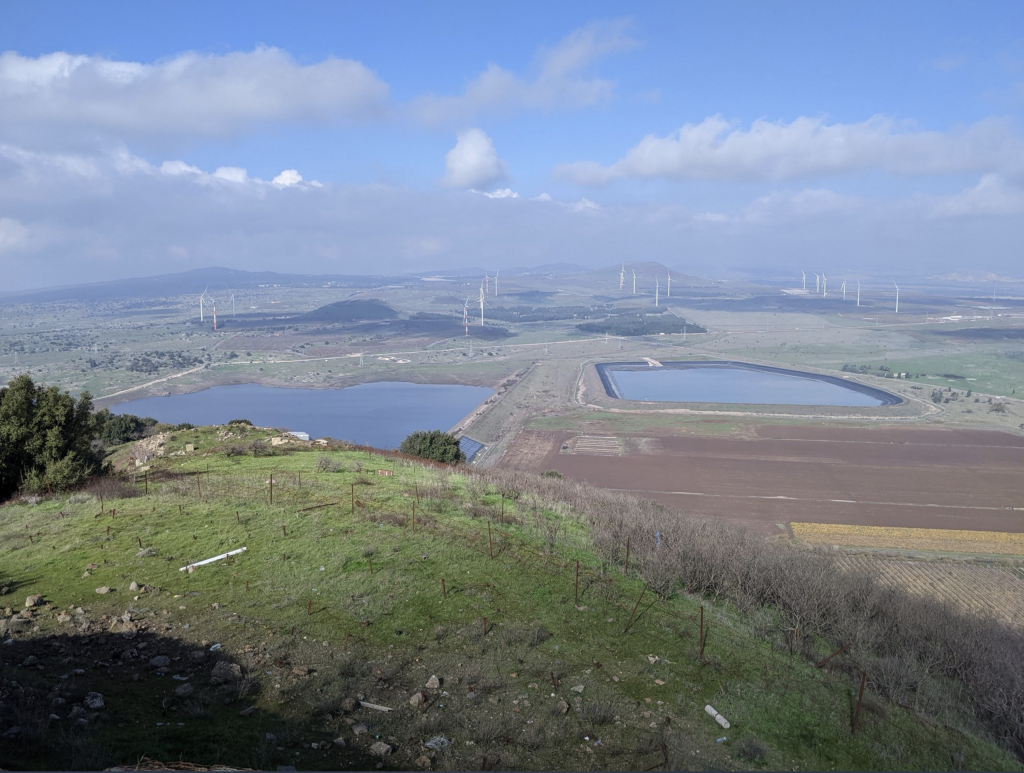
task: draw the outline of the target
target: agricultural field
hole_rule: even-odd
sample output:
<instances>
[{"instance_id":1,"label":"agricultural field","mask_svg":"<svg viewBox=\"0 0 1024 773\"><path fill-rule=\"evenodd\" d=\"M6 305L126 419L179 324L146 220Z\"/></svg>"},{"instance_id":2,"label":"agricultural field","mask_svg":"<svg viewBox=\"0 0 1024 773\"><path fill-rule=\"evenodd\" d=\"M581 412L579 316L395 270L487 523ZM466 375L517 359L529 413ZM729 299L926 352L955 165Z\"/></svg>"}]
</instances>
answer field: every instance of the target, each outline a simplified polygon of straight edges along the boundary
<instances>
[{"instance_id":1,"label":"agricultural field","mask_svg":"<svg viewBox=\"0 0 1024 773\"><path fill-rule=\"evenodd\" d=\"M844 568L865 570L880 578L884 582L898 588L951 604L958 608L1006 622L1017 627L1024 627L1024 566L1017 564L1005 564L952 561L927 561L857 555L841 557L840 563Z\"/></svg>"},{"instance_id":2,"label":"agricultural field","mask_svg":"<svg viewBox=\"0 0 1024 773\"><path fill-rule=\"evenodd\" d=\"M555 470L568 477L654 499L683 512L724 521L771 536L791 522L860 526L997 532L1015 536L1024 532L1024 439L1012 434L980 431L876 427L864 428L780 424L747 425L734 432L704 435L696 424L692 435L670 427L640 435L623 433L611 436L593 431L526 430L520 434L501 460L510 467L534 471ZM587 452L598 446L601 453Z\"/></svg>"},{"instance_id":3,"label":"agricultural field","mask_svg":"<svg viewBox=\"0 0 1024 773\"><path fill-rule=\"evenodd\" d=\"M966 530L864 526L795 522L791 522L790 526L796 539L814 545L853 547L903 551L923 551L939 553L1024 556L1024 533L993 532L977 530Z\"/></svg>"}]
</instances>

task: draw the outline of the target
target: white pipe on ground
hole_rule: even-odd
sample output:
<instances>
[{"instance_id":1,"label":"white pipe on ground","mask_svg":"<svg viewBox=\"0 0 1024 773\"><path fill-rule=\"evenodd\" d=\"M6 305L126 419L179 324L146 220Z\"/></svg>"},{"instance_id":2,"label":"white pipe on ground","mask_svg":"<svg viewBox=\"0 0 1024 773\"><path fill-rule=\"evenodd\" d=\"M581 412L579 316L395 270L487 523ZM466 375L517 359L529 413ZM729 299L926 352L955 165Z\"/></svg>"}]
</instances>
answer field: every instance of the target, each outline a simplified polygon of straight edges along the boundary
<instances>
[{"instance_id":1,"label":"white pipe on ground","mask_svg":"<svg viewBox=\"0 0 1024 773\"><path fill-rule=\"evenodd\" d=\"M730 729L730 723L710 705L706 705L705 711L715 719L717 723L725 729Z\"/></svg>"},{"instance_id":2,"label":"white pipe on ground","mask_svg":"<svg viewBox=\"0 0 1024 773\"><path fill-rule=\"evenodd\" d=\"M193 563L179 569L181 571L191 570L197 567L221 560L230 556L238 554L246 550L247 548L243 546L242 548L219 555L199 562Z\"/></svg>"}]
</instances>

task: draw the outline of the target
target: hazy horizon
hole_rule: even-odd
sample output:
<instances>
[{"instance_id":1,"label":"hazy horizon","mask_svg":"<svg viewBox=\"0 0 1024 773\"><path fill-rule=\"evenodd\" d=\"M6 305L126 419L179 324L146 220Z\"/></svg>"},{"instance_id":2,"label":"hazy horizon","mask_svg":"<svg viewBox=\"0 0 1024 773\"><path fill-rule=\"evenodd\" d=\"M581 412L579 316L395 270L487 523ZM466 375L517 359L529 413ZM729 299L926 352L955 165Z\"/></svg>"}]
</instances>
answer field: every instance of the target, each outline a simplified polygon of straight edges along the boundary
<instances>
[{"instance_id":1,"label":"hazy horizon","mask_svg":"<svg viewBox=\"0 0 1024 773\"><path fill-rule=\"evenodd\" d=\"M492 270L562 262L592 267L653 260L691 274L707 268L780 276L807 271L1019 276L1024 238L1024 6L1012 2L915 4L644 4L634 7L603 3L478 8L461 2L443 7L310 3L284 13L270 4L211 8L194 3L106 4L99 10L69 3L9 5L0 39L0 293L213 267L306 274L415 274L465 266Z\"/></svg>"}]
</instances>

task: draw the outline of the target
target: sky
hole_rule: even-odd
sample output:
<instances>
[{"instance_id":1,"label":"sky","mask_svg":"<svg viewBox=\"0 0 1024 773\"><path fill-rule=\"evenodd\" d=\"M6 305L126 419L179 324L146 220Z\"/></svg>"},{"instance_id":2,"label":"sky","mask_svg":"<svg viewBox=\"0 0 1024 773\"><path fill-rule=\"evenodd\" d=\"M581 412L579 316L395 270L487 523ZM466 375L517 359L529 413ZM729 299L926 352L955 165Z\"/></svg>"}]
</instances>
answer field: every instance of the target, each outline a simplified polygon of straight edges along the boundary
<instances>
[{"instance_id":1,"label":"sky","mask_svg":"<svg viewBox=\"0 0 1024 773\"><path fill-rule=\"evenodd\" d=\"M1024 2L581 2L512 4L379 2L107 2L100 4L0 1L0 291L158 274L209 266L305 273L366 274L476 266L489 269L563 262L595 267L656 260L683 272L788 276L805 269L840 276L995 274L1024 278Z\"/></svg>"}]
</instances>

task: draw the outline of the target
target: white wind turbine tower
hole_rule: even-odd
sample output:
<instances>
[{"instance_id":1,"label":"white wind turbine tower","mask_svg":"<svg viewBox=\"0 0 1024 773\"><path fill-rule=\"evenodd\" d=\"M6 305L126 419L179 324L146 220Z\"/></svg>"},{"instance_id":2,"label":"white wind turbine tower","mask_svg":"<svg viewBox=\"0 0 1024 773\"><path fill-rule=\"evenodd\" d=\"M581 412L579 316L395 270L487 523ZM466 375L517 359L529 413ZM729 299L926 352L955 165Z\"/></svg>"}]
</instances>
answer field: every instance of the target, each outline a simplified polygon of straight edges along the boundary
<instances>
[{"instance_id":1,"label":"white wind turbine tower","mask_svg":"<svg viewBox=\"0 0 1024 773\"><path fill-rule=\"evenodd\" d=\"M899 288L893 279L893 283L896 290L895 309L895 313L898 314L899 300Z\"/></svg>"},{"instance_id":2,"label":"white wind turbine tower","mask_svg":"<svg viewBox=\"0 0 1024 773\"><path fill-rule=\"evenodd\" d=\"M200 319L201 323L204 322L204 302L207 292L208 286L199 297L200 313Z\"/></svg>"},{"instance_id":3,"label":"white wind turbine tower","mask_svg":"<svg viewBox=\"0 0 1024 773\"><path fill-rule=\"evenodd\" d=\"M670 271L667 270L667 297L671 297L671 276Z\"/></svg>"},{"instance_id":4,"label":"white wind turbine tower","mask_svg":"<svg viewBox=\"0 0 1024 773\"><path fill-rule=\"evenodd\" d=\"M620 279L619 290L621 291L624 286L624 280L625 276L624 271L624 263L622 263L620 271Z\"/></svg>"},{"instance_id":5,"label":"white wind turbine tower","mask_svg":"<svg viewBox=\"0 0 1024 773\"><path fill-rule=\"evenodd\" d=\"M815 272L816 284L816 288L815 292L816 294L820 293L820 276L816 273Z\"/></svg>"},{"instance_id":6,"label":"white wind turbine tower","mask_svg":"<svg viewBox=\"0 0 1024 773\"><path fill-rule=\"evenodd\" d=\"M468 308L468 306L470 299L468 296L464 305L464 319L465 333L465 337L469 336Z\"/></svg>"},{"instance_id":7,"label":"white wind turbine tower","mask_svg":"<svg viewBox=\"0 0 1024 773\"><path fill-rule=\"evenodd\" d=\"M842 283L841 288L842 293L844 302L846 301L846 282L845 279Z\"/></svg>"},{"instance_id":8,"label":"white wind turbine tower","mask_svg":"<svg viewBox=\"0 0 1024 773\"><path fill-rule=\"evenodd\" d=\"M824 298L827 294L827 277L822 272L822 295Z\"/></svg>"},{"instance_id":9,"label":"white wind turbine tower","mask_svg":"<svg viewBox=\"0 0 1024 773\"><path fill-rule=\"evenodd\" d=\"M485 290L484 285L481 285L479 298L480 314L480 323L482 327L484 324L484 314L485 294Z\"/></svg>"},{"instance_id":10,"label":"white wind turbine tower","mask_svg":"<svg viewBox=\"0 0 1024 773\"><path fill-rule=\"evenodd\" d=\"M499 280L498 278L500 270L496 270L495 279L495 296L496 298L499 294L499 286L498 284Z\"/></svg>"},{"instance_id":11,"label":"white wind turbine tower","mask_svg":"<svg viewBox=\"0 0 1024 773\"><path fill-rule=\"evenodd\" d=\"M806 291L806 273L803 271L801 271L802 277L802 288L805 293Z\"/></svg>"},{"instance_id":12,"label":"white wind turbine tower","mask_svg":"<svg viewBox=\"0 0 1024 773\"><path fill-rule=\"evenodd\" d=\"M655 302L656 308L659 304L660 288L660 282L656 277L656 289Z\"/></svg>"},{"instance_id":13,"label":"white wind turbine tower","mask_svg":"<svg viewBox=\"0 0 1024 773\"><path fill-rule=\"evenodd\" d=\"M484 285L485 289L485 294L489 294L489 274L485 273L485 281Z\"/></svg>"},{"instance_id":14,"label":"white wind turbine tower","mask_svg":"<svg viewBox=\"0 0 1024 773\"><path fill-rule=\"evenodd\" d=\"M636 277L635 270L630 270L632 271L633 279L633 293L635 296L636 292Z\"/></svg>"}]
</instances>

